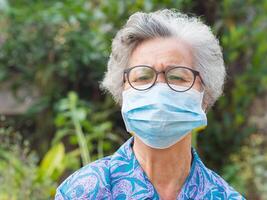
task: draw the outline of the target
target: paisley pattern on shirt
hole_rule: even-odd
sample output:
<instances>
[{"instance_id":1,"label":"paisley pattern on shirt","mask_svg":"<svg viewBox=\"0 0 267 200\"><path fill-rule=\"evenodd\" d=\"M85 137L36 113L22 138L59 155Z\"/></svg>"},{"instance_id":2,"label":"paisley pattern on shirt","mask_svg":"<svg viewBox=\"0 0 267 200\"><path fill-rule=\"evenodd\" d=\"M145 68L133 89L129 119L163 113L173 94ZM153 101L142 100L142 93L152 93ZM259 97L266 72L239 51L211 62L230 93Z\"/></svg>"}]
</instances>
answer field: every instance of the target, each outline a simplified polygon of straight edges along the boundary
<instances>
[{"instance_id":1,"label":"paisley pattern on shirt","mask_svg":"<svg viewBox=\"0 0 267 200\"><path fill-rule=\"evenodd\" d=\"M110 200L112 199L117 200L131 199L132 200L143 200L147 199L159 200L160 198L156 190L141 167L136 158L132 149L133 137L124 144L111 156L106 157L91 163L77 171L68 178L58 187L55 199L58 200ZM244 198L224 181L221 177L212 171L205 167L193 148L193 160L189 175L186 180L176 200L218 200L244 200Z\"/></svg>"}]
</instances>

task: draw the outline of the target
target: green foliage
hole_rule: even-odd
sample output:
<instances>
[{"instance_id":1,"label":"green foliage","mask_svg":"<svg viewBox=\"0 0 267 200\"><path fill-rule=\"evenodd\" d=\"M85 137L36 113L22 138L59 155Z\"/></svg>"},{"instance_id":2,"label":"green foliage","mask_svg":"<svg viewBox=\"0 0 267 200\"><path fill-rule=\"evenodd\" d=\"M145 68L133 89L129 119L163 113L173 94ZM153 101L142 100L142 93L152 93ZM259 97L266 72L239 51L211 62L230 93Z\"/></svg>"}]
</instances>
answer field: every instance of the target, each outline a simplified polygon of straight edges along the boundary
<instances>
[{"instance_id":1,"label":"green foliage","mask_svg":"<svg viewBox=\"0 0 267 200\"><path fill-rule=\"evenodd\" d=\"M224 166L223 171L223 175L226 180L230 182L237 189L248 197L248 199L267 199L267 154L266 147L267 141L262 134L253 134L246 140L246 144L241 147L239 152L235 153L230 156L230 164Z\"/></svg>"},{"instance_id":2,"label":"green foliage","mask_svg":"<svg viewBox=\"0 0 267 200\"><path fill-rule=\"evenodd\" d=\"M37 164L38 159L35 153L31 152L29 148L29 144L22 140L19 133L15 132L10 128L0 128L0 138L1 142L0 151L0 200L15 200L38 199L48 199L54 196L56 184L53 180L51 176L45 176L45 178L41 180L38 180L39 173L40 169Z\"/></svg>"},{"instance_id":3,"label":"green foliage","mask_svg":"<svg viewBox=\"0 0 267 200\"><path fill-rule=\"evenodd\" d=\"M70 144L75 145L78 143L79 149L81 156L83 165L87 164L92 161L91 157L93 156L93 160L100 158L109 153L112 149L112 145L114 145L122 143L121 139L117 135L112 132L112 122L107 120L101 111L93 110L89 103L84 101L80 100L75 92L69 92L67 97L60 100L56 106L56 110L59 112L55 119L56 126L58 129L56 133L53 141L53 145L62 140L63 137L68 136Z\"/></svg>"},{"instance_id":4,"label":"green foliage","mask_svg":"<svg viewBox=\"0 0 267 200\"><path fill-rule=\"evenodd\" d=\"M264 94L267 90L267 85L263 84L267 76L267 60L264 58L267 53L266 32L265 34L267 15L266 17L267 7L266 1L237 1L225 0L219 6L217 11L220 18L216 19L214 26L217 32L221 35L220 39L223 46L225 62L227 67L228 76L226 82L225 91L225 95L219 99L213 111L209 112L208 119L208 126L204 133L199 136L199 145L205 156L209 166L219 169L229 161L228 158L231 153L238 151L246 138L255 131L255 127L248 122L252 114L252 103L255 98ZM224 159L220 158L223 151Z\"/></svg>"},{"instance_id":5,"label":"green foliage","mask_svg":"<svg viewBox=\"0 0 267 200\"><path fill-rule=\"evenodd\" d=\"M82 159L84 165L88 164L90 161L90 156L84 133L83 132L81 126L81 121L86 119L86 112L87 110L81 107L77 107L77 101L78 97L77 96L74 92L70 92L67 99L64 99L59 102L60 111L64 112L64 113L58 116L57 119L58 124L62 124L63 122L63 128L67 127L64 122L67 122L69 118L74 127L78 142L81 153ZM58 140L61 136L65 136L61 134L68 131L61 132L60 137L56 134Z\"/></svg>"},{"instance_id":6,"label":"green foliage","mask_svg":"<svg viewBox=\"0 0 267 200\"><path fill-rule=\"evenodd\" d=\"M63 173L65 169L66 171L66 162L69 162L69 157L66 156L65 151L64 145L61 143L58 144L51 147L53 148L49 149L49 150L44 157L39 166L38 174L38 178L36 179L43 181L46 177L50 177L54 180L58 180L58 179ZM76 166L80 166L78 164L78 162Z\"/></svg>"},{"instance_id":7,"label":"green foliage","mask_svg":"<svg viewBox=\"0 0 267 200\"><path fill-rule=\"evenodd\" d=\"M37 200L50 199L54 197L58 184L57 182L61 177L65 171L80 168L79 156L81 154L77 151L66 152L63 143L60 142L52 146L44 156L42 160L38 164L38 155L31 149L27 140L22 140L21 135L13 130L12 128L0 128L0 137L2 144L0 147L0 200L7 200L11 199L18 200L36 199Z\"/></svg>"}]
</instances>

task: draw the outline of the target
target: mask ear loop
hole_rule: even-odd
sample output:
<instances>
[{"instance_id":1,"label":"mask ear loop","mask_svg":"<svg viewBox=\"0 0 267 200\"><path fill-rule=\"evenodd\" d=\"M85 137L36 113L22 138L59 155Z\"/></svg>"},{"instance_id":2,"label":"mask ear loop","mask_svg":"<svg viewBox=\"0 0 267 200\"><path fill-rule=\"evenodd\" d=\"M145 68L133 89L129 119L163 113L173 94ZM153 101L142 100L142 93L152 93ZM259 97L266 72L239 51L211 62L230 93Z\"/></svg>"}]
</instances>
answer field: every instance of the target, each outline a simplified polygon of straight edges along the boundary
<instances>
[{"instance_id":1,"label":"mask ear loop","mask_svg":"<svg viewBox=\"0 0 267 200\"><path fill-rule=\"evenodd\" d=\"M204 104L204 105L203 109L202 107L204 100L204 96L206 85L199 72L198 76L200 79L202 85L202 89L203 89L201 92L202 98L201 107L206 114L207 112L207 105ZM202 66L201 63L200 65Z\"/></svg>"},{"instance_id":2,"label":"mask ear loop","mask_svg":"<svg viewBox=\"0 0 267 200\"><path fill-rule=\"evenodd\" d=\"M201 105L200 103L201 110L203 110L206 114L206 110L204 106L203 108L204 96L204 90L205 92L204 88L203 91L199 92L201 97Z\"/></svg>"},{"instance_id":3,"label":"mask ear loop","mask_svg":"<svg viewBox=\"0 0 267 200\"><path fill-rule=\"evenodd\" d=\"M197 75L200 79L202 91L200 91L201 97L201 108L206 114L206 108L204 107L203 109L203 103L205 90L205 86L206 86L203 79L202 78L199 72L198 71L198 75Z\"/></svg>"}]
</instances>

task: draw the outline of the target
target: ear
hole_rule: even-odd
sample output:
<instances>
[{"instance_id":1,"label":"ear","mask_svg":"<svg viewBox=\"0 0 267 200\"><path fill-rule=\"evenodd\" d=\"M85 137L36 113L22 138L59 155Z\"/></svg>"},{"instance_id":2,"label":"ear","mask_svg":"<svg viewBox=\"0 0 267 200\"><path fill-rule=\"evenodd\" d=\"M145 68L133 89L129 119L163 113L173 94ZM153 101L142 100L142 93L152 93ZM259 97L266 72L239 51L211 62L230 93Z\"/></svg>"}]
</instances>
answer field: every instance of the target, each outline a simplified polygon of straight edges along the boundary
<instances>
[{"instance_id":1,"label":"ear","mask_svg":"<svg viewBox=\"0 0 267 200\"><path fill-rule=\"evenodd\" d=\"M202 107L202 108L206 114L208 111L208 104L204 101L203 100Z\"/></svg>"}]
</instances>

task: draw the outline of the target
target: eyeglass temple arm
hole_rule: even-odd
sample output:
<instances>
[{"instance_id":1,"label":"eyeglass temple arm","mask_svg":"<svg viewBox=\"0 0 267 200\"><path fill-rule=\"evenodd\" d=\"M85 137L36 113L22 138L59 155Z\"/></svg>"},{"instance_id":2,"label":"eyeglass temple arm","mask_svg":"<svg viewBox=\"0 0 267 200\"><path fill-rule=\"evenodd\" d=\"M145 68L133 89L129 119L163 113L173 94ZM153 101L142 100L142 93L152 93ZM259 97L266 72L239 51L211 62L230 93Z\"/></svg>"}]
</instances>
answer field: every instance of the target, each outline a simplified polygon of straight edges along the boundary
<instances>
[{"instance_id":1,"label":"eyeglass temple arm","mask_svg":"<svg viewBox=\"0 0 267 200\"><path fill-rule=\"evenodd\" d=\"M127 75L127 73L125 70L123 73L123 83L127 82L126 81L126 80L125 76Z\"/></svg>"},{"instance_id":2,"label":"eyeglass temple arm","mask_svg":"<svg viewBox=\"0 0 267 200\"><path fill-rule=\"evenodd\" d=\"M201 76L200 77L200 73L198 73L198 75L203 85L205 86L205 84Z\"/></svg>"}]
</instances>

